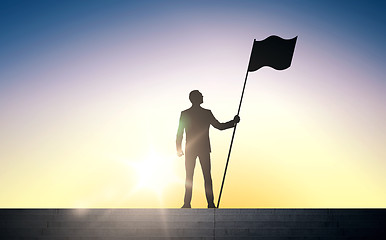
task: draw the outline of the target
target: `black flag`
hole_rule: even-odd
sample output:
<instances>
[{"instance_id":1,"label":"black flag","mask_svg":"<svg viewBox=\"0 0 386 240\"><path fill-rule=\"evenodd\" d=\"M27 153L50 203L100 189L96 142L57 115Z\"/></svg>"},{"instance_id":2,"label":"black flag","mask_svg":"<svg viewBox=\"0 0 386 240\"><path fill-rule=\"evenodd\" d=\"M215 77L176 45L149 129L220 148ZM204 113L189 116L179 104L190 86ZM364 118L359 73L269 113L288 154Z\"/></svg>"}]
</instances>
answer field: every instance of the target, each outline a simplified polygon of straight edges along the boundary
<instances>
[{"instance_id":1,"label":"black flag","mask_svg":"<svg viewBox=\"0 0 386 240\"><path fill-rule=\"evenodd\" d=\"M249 72L255 71L259 69L264 66L268 66L273 68L277 70L283 70L288 68L291 64L297 37L287 40L281 38L277 36L271 36L261 41L254 40L247 72L246 74L237 115L239 115L244 94L244 92ZM219 208L220 204L221 197L224 184L229 161L234 138L236 130L237 124L234 127L234 129L231 141L224 173L222 183L218 200L217 208Z\"/></svg>"},{"instance_id":2,"label":"black flag","mask_svg":"<svg viewBox=\"0 0 386 240\"><path fill-rule=\"evenodd\" d=\"M295 46L297 37L287 40L273 35L261 41L254 40L253 46L248 67L248 71L252 72L257 70L264 66L268 66L273 68L277 70L283 70L290 67Z\"/></svg>"}]
</instances>

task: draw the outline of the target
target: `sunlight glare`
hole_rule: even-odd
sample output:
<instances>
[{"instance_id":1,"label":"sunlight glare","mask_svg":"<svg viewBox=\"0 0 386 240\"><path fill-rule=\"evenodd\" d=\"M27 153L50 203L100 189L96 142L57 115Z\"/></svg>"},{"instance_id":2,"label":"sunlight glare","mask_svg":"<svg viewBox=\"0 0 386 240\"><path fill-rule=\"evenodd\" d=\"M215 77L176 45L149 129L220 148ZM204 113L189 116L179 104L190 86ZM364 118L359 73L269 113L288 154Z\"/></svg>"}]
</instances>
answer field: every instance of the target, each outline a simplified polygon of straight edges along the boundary
<instances>
[{"instance_id":1,"label":"sunlight glare","mask_svg":"<svg viewBox=\"0 0 386 240\"><path fill-rule=\"evenodd\" d=\"M174 171L173 158L169 157L165 157L158 154L153 151L149 151L148 155L140 161L135 162L131 162L129 165L134 171L136 175L137 183L135 187L136 191L145 189L149 190L155 193L159 196L161 196L165 188L169 186L174 183L179 182L179 180Z\"/></svg>"}]
</instances>

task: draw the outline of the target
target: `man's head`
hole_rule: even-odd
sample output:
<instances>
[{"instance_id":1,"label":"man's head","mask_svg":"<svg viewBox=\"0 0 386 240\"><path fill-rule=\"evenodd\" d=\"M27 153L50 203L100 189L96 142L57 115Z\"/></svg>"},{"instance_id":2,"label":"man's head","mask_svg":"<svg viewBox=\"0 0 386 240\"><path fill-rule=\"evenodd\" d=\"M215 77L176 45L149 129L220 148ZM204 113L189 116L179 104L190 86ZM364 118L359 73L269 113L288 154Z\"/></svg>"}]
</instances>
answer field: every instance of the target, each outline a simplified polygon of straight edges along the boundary
<instances>
[{"instance_id":1,"label":"man's head","mask_svg":"<svg viewBox=\"0 0 386 240\"><path fill-rule=\"evenodd\" d=\"M193 105L201 105L199 104L203 103L203 97L201 93L197 90L194 90L190 92L189 97L190 100Z\"/></svg>"}]
</instances>

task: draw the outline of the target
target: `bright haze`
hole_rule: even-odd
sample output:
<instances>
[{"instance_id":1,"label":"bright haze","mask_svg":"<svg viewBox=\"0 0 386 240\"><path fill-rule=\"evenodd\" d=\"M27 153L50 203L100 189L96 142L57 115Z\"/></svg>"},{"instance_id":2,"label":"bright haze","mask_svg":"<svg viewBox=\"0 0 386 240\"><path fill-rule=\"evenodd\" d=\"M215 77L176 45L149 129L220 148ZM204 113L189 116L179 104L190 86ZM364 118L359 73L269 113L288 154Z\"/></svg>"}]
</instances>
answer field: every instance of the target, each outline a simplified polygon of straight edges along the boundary
<instances>
[{"instance_id":1,"label":"bright haze","mask_svg":"<svg viewBox=\"0 0 386 240\"><path fill-rule=\"evenodd\" d=\"M211 109L218 121L227 122L236 114L253 41L276 35L286 39L298 36L291 67L281 72L265 67L249 75L221 203L224 208L386 207L386 79L386 38L384 4L328 1L287 1L283 3L252 1L136 1L0 1L0 207L114 207L137 208L180 207L183 202L185 170L183 157L176 157L175 141L180 112L190 106L188 93L197 88L204 96L203 108ZM216 202L218 196L232 132L211 129L213 184ZM192 207L206 207L202 173L197 162L194 181Z\"/></svg>"}]
</instances>

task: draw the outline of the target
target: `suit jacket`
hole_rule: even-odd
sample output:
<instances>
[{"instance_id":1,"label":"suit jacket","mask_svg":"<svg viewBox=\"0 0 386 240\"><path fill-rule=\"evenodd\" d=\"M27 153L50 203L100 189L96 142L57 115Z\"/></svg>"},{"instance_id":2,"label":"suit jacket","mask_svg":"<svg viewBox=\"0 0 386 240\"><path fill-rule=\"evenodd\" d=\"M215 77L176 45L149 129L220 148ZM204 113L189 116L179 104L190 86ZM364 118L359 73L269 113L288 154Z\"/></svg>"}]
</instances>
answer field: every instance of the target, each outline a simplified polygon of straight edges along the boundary
<instances>
[{"instance_id":1,"label":"suit jacket","mask_svg":"<svg viewBox=\"0 0 386 240\"><path fill-rule=\"evenodd\" d=\"M209 129L210 125L220 130L228 129L234 126L234 120L224 123L220 123L213 115L211 111L200 107L193 107L193 106L186 110L181 112L177 136L176 144L177 150L180 150L184 131L185 129L186 137L186 151L193 151L197 153L202 152L211 152L211 149L209 135Z\"/></svg>"}]
</instances>

